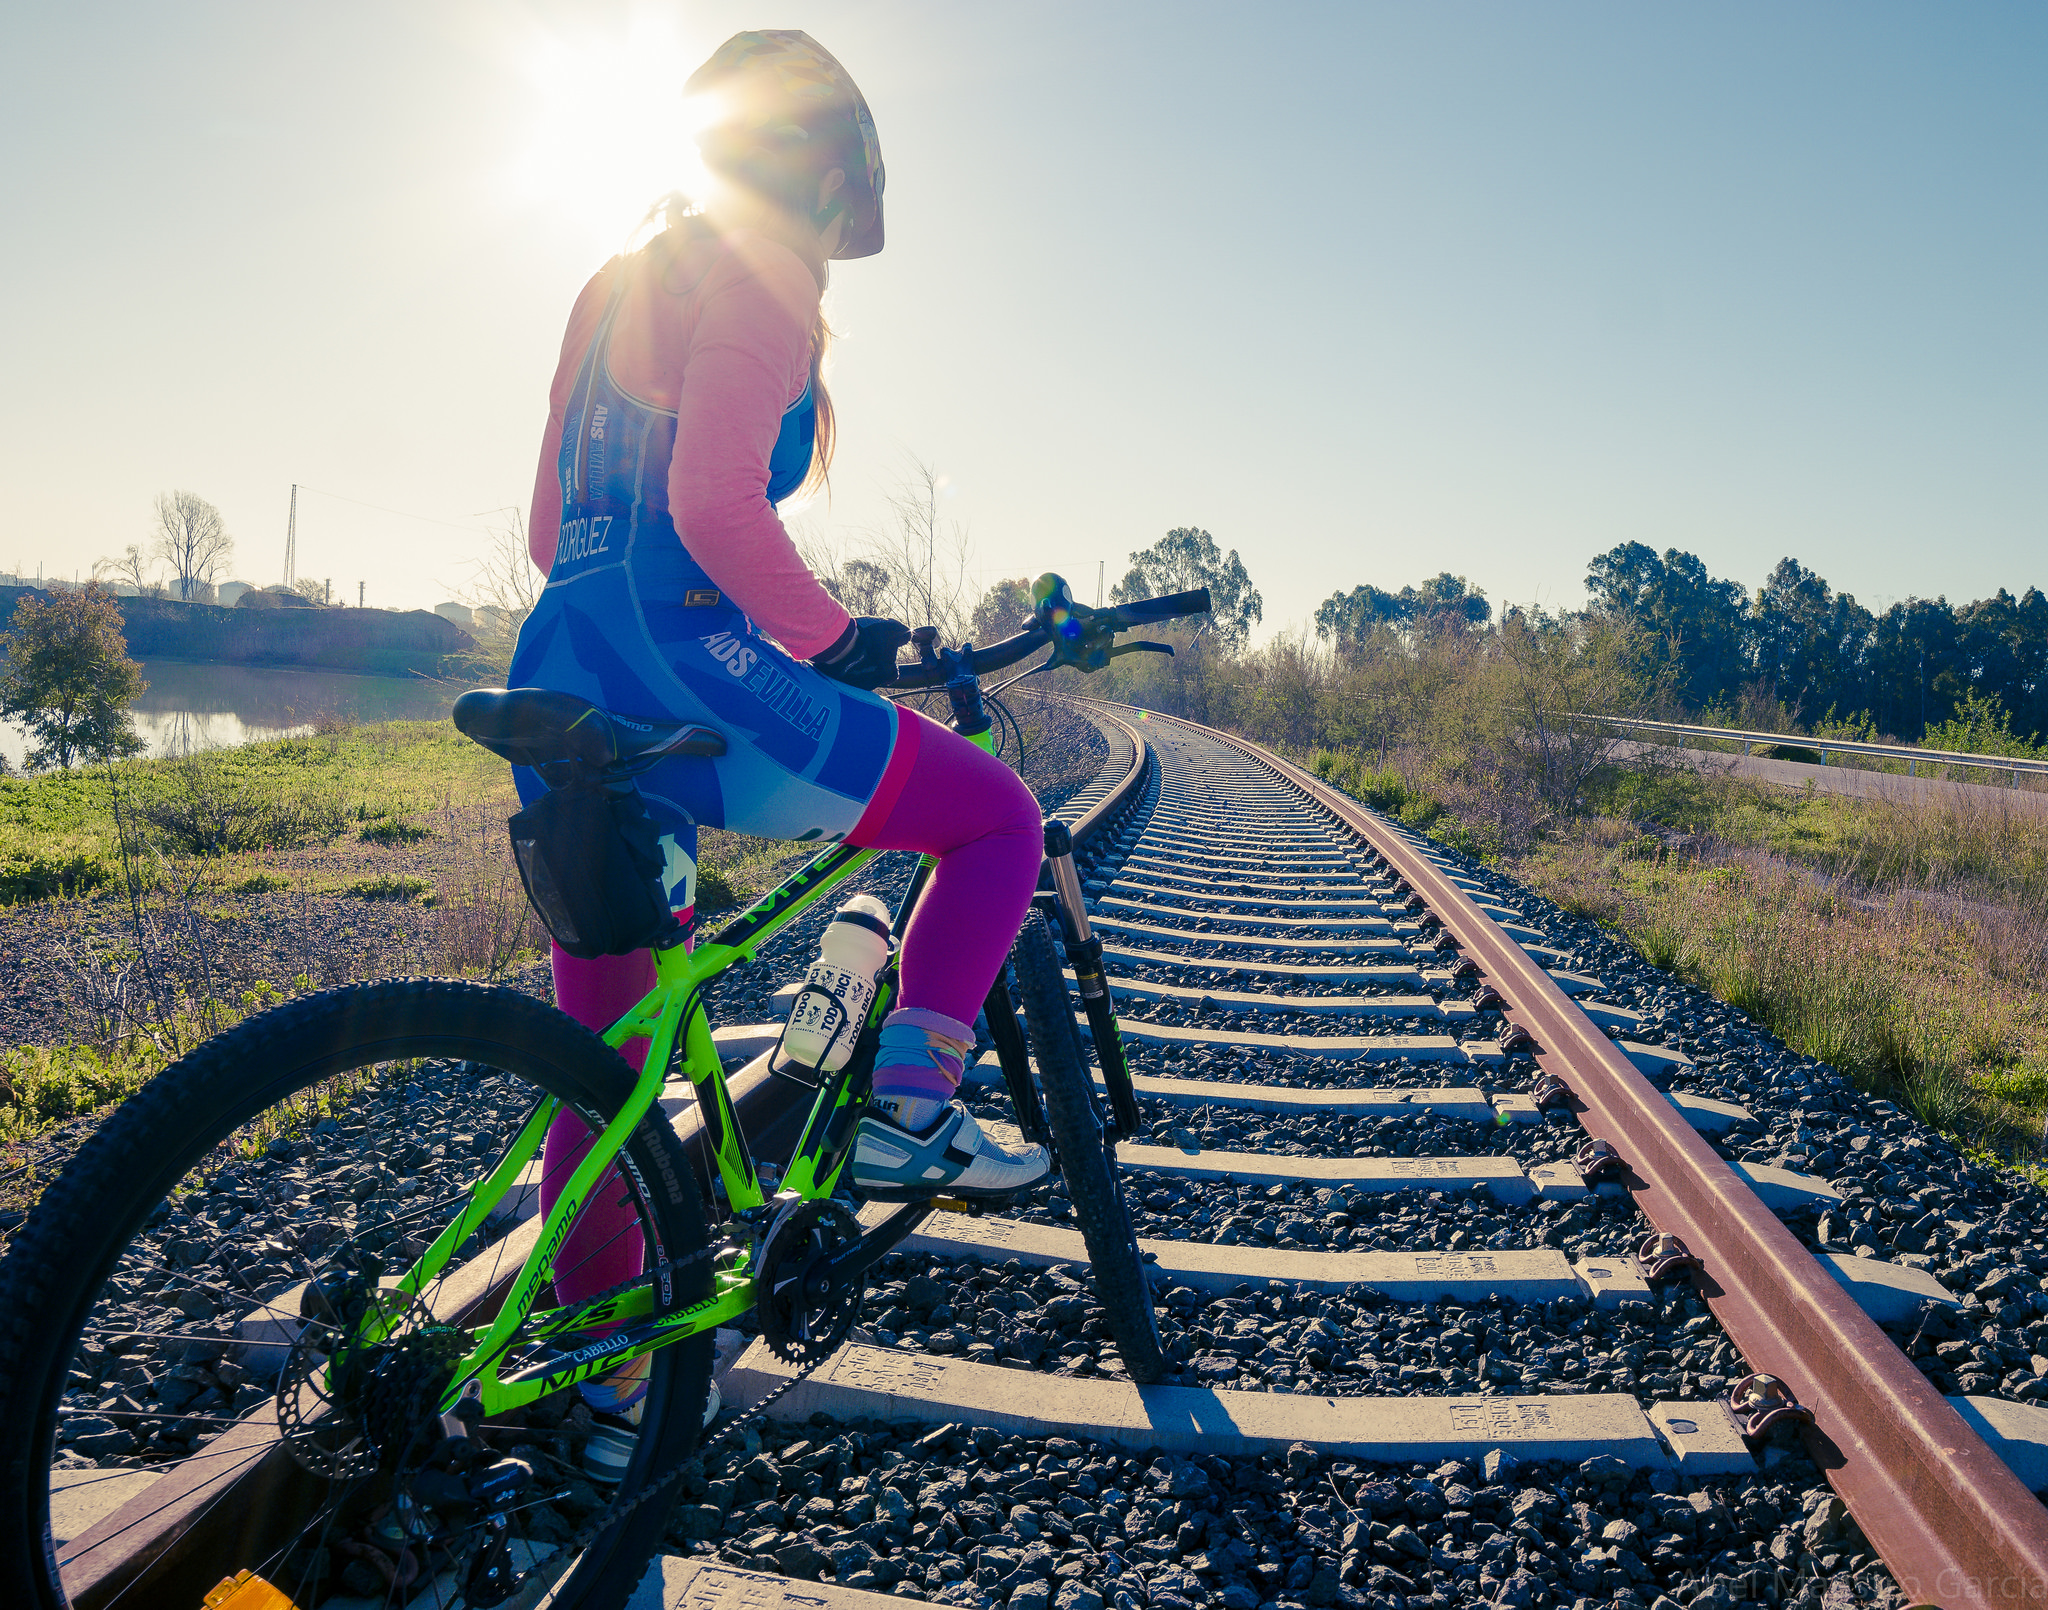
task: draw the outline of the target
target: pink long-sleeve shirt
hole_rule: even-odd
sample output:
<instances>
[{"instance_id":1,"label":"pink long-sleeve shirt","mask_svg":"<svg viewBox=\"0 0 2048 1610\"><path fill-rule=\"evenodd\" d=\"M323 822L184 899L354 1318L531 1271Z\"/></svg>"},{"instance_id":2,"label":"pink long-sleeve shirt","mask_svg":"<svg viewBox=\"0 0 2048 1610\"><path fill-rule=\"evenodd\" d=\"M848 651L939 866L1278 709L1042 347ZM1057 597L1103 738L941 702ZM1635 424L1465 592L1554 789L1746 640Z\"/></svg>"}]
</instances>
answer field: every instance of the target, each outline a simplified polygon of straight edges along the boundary
<instances>
[{"instance_id":1,"label":"pink long-sleeve shirt","mask_svg":"<svg viewBox=\"0 0 2048 1610\"><path fill-rule=\"evenodd\" d=\"M615 384L644 403L677 413L676 442L667 478L671 516L691 555L730 600L797 658L810 658L840 638L850 618L805 565L764 491L783 414L808 382L811 337L820 298L819 284L794 251L757 233L743 231L687 243L677 252L654 248L611 261L587 284L572 310L554 381L529 521L530 553L544 573L552 566L564 501L557 465L567 400L618 273L629 276L609 343L610 371Z\"/></svg>"}]
</instances>

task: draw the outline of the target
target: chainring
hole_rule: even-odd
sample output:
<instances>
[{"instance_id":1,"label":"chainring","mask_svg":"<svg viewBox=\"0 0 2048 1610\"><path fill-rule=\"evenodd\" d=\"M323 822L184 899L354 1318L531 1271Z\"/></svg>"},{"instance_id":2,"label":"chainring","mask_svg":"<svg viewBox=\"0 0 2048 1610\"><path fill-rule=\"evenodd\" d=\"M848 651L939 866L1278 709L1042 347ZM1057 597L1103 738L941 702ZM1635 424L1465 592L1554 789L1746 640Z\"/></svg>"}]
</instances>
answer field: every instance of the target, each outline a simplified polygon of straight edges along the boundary
<instances>
[{"instance_id":1,"label":"chainring","mask_svg":"<svg viewBox=\"0 0 2048 1610\"><path fill-rule=\"evenodd\" d=\"M762 1333L776 1357L800 1365L825 1358L844 1342L857 1320L866 1281L835 1289L829 1276L829 1261L861 1241L860 1221L850 1209L828 1198L803 1201L776 1225L763 1249L756 1307Z\"/></svg>"}]
</instances>

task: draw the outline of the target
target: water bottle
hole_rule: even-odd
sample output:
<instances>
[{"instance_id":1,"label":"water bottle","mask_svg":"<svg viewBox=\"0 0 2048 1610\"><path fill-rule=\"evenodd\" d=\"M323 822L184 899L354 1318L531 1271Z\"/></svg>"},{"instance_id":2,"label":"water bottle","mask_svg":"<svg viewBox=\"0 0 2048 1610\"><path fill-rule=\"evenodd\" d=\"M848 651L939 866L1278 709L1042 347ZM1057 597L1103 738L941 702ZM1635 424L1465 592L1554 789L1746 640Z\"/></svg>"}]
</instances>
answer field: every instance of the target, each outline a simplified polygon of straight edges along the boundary
<instances>
[{"instance_id":1,"label":"water bottle","mask_svg":"<svg viewBox=\"0 0 2048 1610\"><path fill-rule=\"evenodd\" d=\"M836 1072L849 1059L875 995L876 979L889 954L889 914L885 905L873 895L858 895L846 902L826 928L818 958L813 962L793 1005L781 1042L782 1061L827 1073Z\"/></svg>"}]
</instances>

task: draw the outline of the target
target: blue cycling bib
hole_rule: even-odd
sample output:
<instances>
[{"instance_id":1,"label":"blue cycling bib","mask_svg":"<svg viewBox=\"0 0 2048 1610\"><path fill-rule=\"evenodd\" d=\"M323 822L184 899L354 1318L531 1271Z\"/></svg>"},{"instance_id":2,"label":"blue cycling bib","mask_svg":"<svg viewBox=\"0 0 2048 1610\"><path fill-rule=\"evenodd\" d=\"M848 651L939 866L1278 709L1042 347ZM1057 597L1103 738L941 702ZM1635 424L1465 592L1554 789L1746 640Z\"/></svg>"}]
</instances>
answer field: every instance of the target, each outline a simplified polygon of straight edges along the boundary
<instances>
[{"instance_id":1,"label":"blue cycling bib","mask_svg":"<svg viewBox=\"0 0 2048 1610\"><path fill-rule=\"evenodd\" d=\"M571 692L627 716L701 720L721 730L729 744L726 756L664 760L639 779L642 791L671 844L671 897L681 906L694 870L695 822L784 839L837 839L849 832L879 785L895 741L897 712L887 700L833 681L791 657L729 602L686 548L669 513L667 485L677 432L677 414L632 397L611 378L607 354L626 279L623 264L568 399L557 468L564 496L560 529L548 582L518 637L509 684ZM763 495L771 504L789 496L807 475L815 443L816 409L808 386L784 414ZM538 797L545 787L531 770L514 768L522 800Z\"/></svg>"}]
</instances>

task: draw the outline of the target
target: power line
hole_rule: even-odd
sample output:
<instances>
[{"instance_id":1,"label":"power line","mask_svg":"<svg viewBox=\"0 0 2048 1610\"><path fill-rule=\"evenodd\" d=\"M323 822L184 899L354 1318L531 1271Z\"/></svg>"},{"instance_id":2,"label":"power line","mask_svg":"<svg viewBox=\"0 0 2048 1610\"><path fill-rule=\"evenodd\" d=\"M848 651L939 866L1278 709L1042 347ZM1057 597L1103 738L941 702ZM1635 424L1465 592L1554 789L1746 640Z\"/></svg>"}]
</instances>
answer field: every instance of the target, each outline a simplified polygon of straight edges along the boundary
<instances>
[{"instance_id":1,"label":"power line","mask_svg":"<svg viewBox=\"0 0 2048 1610\"><path fill-rule=\"evenodd\" d=\"M377 504L364 500L301 485L299 489L310 493L401 517L439 525L474 533L473 526Z\"/></svg>"}]
</instances>

